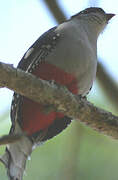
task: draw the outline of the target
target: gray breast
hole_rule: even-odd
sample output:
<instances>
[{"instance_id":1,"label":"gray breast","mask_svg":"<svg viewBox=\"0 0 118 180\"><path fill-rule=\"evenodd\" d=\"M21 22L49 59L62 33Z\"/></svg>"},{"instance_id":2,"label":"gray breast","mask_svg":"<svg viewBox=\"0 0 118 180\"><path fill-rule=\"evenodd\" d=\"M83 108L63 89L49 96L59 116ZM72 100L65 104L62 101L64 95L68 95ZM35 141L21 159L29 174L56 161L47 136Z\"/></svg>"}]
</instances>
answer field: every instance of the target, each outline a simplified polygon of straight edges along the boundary
<instances>
[{"instance_id":1,"label":"gray breast","mask_svg":"<svg viewBox=\"0 0 118 180\"><path fill-rule=\"evenodd\" d=\"M68 23L67 24L63 23L62 25L58 27L56 31L60 34L60 38L61 38L55 49L48 55L46 61L59 67L65 71L71 73L75 75L78 81L78 84L79 94L85 94L88 92L92 85L96 74L96 69L97 63L96 52L93 48L93 46L85 33L83 37L83 34L81 33L82 29L78 29L73 26L71 29L67 26L73 25Z\"/></svg>"}]
</instances>

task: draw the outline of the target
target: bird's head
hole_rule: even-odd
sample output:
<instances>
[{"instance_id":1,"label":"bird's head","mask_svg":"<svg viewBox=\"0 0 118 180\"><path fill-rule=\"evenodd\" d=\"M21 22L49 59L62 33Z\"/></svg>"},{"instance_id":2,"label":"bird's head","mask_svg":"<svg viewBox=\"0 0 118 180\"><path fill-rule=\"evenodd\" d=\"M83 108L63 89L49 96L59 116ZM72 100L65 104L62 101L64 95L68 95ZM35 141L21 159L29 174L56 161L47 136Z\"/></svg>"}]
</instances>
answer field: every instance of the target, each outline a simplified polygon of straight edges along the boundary
<instances>
[{"instance_id":1,"label":"bird's head","mask_svg":"<svg viewBox=\"0 0 118 180\"><path fill-rule=\"evenodd\" d=\"M111 13L107 13L101 8L95 7L91 7L89 8L88 8L72 16L71 19L75 18L76 19L82 20L84 24L87 24L91 26L96 29L98 36L99 34L99 33L103 31L105 27L108 23L110 19L114 16L116 15Z\"/></svg>"}]
</instances>

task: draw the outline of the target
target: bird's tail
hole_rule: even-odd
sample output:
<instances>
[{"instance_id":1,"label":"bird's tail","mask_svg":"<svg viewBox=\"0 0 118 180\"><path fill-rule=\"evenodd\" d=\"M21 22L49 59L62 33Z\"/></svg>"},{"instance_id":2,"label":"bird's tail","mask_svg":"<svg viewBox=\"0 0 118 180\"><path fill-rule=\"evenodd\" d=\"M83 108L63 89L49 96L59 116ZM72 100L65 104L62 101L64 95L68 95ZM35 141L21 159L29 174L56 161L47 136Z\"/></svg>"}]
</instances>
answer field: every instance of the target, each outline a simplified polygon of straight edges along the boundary
<instances>
[{"instance_id":1,"label":"bird's tail","mask_svg":"<svg viewBox=\"0 0 118 180\"><path fill-rule=\"evenodd\" d=\"M15 135L6 135L0 138L0 145L5 144L7 144L6 151L4 155L0 157L0 161L4 164L7 170L7 174L10 180L22 180L22 179L24 172L26 164L26 161L30 155L32 151L32 143L27 136L19 134Z\"/></svg>"}]
</instances>

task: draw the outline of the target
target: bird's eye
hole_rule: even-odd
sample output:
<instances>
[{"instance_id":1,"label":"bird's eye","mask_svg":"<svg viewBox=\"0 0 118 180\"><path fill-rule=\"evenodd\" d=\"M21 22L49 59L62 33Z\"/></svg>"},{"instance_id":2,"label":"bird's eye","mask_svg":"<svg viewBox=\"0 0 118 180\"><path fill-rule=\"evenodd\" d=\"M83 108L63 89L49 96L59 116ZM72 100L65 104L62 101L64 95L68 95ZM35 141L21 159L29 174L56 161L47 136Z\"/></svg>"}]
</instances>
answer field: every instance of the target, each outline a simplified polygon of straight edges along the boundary
<instances>
[{"instance_id":1,"label":"bird's eye","mask_svg":"<svg viewBox=\"0 0 118 180\"><path fill-rule=\"evenodd\" d=\"M80 14L85 14L86 12L85 11L81 11Z\"/></svg>"},{"instance_id":2,"label":"bird's eye","mask_svg":"<svg viewBox=\"0 0 118 180\"><path fill-rule=\"evenodd\" d=\"M83 10L85 11L81 11L80 14L88 14L88 10Z\"/></svg>"}]
</instances>

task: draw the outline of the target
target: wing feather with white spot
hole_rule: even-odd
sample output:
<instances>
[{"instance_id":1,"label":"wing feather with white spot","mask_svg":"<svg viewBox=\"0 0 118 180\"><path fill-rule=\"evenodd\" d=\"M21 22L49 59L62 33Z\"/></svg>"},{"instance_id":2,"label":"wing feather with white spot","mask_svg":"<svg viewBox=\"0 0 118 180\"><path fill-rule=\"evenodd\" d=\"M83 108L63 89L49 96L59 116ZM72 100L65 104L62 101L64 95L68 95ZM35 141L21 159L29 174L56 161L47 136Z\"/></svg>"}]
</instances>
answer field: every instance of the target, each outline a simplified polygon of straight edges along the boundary
<instances>
[{"instance_id":1,"label":"wing feather with white spot","mask_svg":"<svg viewBox=\"0 0 118 180\"><path fill-rule=\"evenodd\" d=\"M31 73L34 68L42 61L44 61L46 56L54 49L55 49L57 43L60 38L59 34L56 34L55 29L57 28L55 27L45 33L40 37L39 38L28 50L24 55L20 62L19 63L17 67L27 72L29 72ZM11 116L12 126L10 132L11 134L14 130L15 122L16 117L15 119L17 113L20 112L20 108L19 108L22 101L22 96L16 93L14 93L12 102L11 107ZM18 118L20 118L19 115Z\"/></svg>"}]
</instances>

